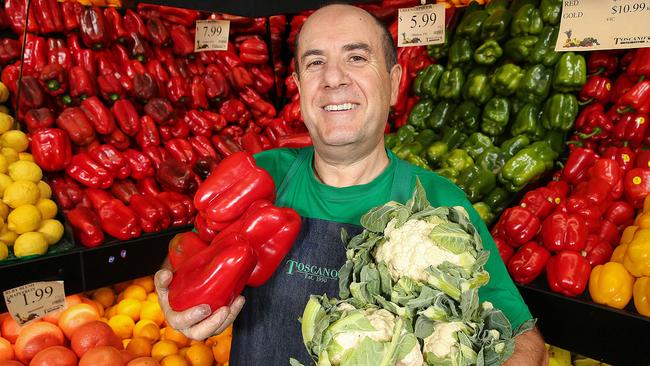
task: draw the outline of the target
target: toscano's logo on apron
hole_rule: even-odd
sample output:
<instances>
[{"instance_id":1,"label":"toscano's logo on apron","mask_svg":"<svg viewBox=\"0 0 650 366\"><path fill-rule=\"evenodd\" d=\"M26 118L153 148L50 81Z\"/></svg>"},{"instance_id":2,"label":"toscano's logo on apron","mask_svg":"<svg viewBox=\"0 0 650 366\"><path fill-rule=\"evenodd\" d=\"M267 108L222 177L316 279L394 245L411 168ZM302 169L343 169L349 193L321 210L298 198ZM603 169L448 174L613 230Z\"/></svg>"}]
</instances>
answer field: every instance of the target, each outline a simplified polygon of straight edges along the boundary
<instances>
[{"instance_id":1,"label":"toscano's logo on apron","mask_svg":"<svg viewBox=\"0 0 650 366\"><path fill-rule=\"evenodd\" d=\"M307 264L294 260L287 260L288 267L287 274L291 275L296 274L300 274L304 275L306 279L319 282L326 282L330 280L338 280L338 269L333 269L327 268L315 265Z\"/></svg>"}]
</instances>

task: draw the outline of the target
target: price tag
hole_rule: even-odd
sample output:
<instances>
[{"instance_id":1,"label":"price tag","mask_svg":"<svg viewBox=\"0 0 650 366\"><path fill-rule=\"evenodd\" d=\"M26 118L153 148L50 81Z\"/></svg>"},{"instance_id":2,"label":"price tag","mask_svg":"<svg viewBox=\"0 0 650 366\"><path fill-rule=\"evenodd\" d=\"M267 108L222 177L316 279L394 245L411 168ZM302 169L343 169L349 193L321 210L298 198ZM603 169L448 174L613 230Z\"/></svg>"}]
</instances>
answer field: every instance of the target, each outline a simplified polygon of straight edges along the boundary
<instances>
[{"instance_id":1,"label":"price tag","mask_svg":"<svg viewBox=\"0 0 650 366\"><path fill-rule=\"evenodd\" d=\"M25 285L4 291L3 294L8 311L17 323L21 326L32 321L40 318L48 314L66 308L65 295L63 281L52 281L48 282L36 282Z\"/></svg>"},{"instance_id":2,"label":"price tag","mask_svg":"<svg viewBox=\"0 0 650 366\"><path fill-rule=\"evenodd\" d=\"M399 9L398 16L398 47L419 46L433 44L440 44L444 43L445 33L445 9L444 4L430 4L416 7Z\"/></svg>"},{"instance_id":3,"label":"price tag","mask_svg":"<svg viewBox=\"0 0 650 366\"><path fill-rule=\"evenodd\" d=\"M196 20L195 45L195 52L206 51L212 51L227 50L228 44L230 21L226 20Z\"/></svg>"},{"instance_id":4,"label":"price tag","mask_svg":"<svg viewBox=\"0 0 650 366\"><path fill-rule=\"evenodd\" d=\"M567 0L563 2L562 15L559 34L555 49L557 51L584 51L608 49L621 49L650 47L650 33L648 23L650 19L650 0Z\"/></svg>"}]
</instances>

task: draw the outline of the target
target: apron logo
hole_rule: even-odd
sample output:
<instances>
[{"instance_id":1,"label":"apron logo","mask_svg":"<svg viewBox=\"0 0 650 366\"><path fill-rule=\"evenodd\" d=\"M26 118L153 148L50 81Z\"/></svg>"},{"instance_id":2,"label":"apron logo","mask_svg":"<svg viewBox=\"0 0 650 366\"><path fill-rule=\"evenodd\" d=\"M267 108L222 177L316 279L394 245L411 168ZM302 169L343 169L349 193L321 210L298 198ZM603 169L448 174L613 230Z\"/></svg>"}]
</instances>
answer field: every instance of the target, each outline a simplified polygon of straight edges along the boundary
<instances>
[{"instance_id":1,"label":"apron logo","mask_svg":"<svg viewBox=\"0 0 650 366\"><path fill-rule=\"evenodd\" d=\"M326 282L329 280L338 280L338 270L322 267L315 265L305 264L301 262L294 260L287 260L288 267L287 274L292 275L295 273L304 275L305 278L313 281L322 282Z\"/></svg>"}]
</instances>

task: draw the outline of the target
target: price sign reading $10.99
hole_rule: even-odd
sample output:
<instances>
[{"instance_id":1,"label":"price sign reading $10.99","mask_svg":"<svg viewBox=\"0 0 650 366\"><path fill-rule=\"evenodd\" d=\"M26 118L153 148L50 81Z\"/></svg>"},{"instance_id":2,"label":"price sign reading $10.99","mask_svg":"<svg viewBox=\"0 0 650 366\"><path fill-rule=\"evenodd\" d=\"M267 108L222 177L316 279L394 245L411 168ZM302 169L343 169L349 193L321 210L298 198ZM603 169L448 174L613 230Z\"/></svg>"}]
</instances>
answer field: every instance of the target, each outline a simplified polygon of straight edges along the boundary
<instances>
[{"instance_id":1,"label":"price sign reading $10.99","mask_svg":"<svg viewBox=\"0 0 650 366\"><path fill-rule=\"evenodd\" d=\"M4 291L3 294L8 311L17 323L21 326L32 321L40 318L48 314L65 308L65 295L63 281L51 281L49 282L36 282L25 285Z\"/></svg>"},{"instance_id":2,"label":"price sign reading $10.99","mask_svg":"<svg viewBox=\"0 0 650 366\"><path fill-rule=\"evenodd\" d=\"M398 47L418 46L444 43L445 29L445 11L444 4L431 4L416 7L399 9L398 16Z\"/></svg>"},{"instance_id":3,"label":"price sign reading $10.99","mask_svg":"<svg viewBox=\"0 0 650 366\"><path fill-rule=\"evenodd\" d=\"M195 45L195 52L206 51L212 51L227 50L229 33L230 22L226 20L196 20Z\"/></svg>"}]
</instances>

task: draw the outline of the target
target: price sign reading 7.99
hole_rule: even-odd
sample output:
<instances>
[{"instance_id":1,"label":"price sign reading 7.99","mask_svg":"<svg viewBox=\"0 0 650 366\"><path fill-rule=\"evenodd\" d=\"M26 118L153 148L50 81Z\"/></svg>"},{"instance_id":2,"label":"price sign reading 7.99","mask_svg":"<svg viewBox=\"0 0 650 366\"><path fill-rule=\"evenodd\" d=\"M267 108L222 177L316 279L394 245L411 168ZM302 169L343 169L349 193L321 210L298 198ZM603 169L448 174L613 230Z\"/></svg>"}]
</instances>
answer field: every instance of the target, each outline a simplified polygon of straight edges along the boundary
<instances>
[{"instance_id":1,"label":"price sign reading 7.99","mask_svg":"<svg viewBox=\"0 0 650 366\"><path fill-rule=\"evenodd\" d=\"M62 281L52 281L48 282L36 282L25 285L4 291L3 294L8 311L17 323L21 326L36 319L40 318L50 313L63 309L65 306L65 299L64 286Z\"/></svg>"},{"instance_id":2,"label":"price sign reading 7.99","mask_svg":"<svg viewBox=\"0 0 650 366\"><path fill-rule=\"evenodd\" d=\"M195 52L206 51L227 50L229 33L230 22L226 20L196 20L195 45Z\"/></svg>"},{"instance_id":3,"label":"price sign reading 7.99","mask_svg":"<svg viewBox=\"0 0 650 366\"><path fill-rule=\"evenodd\" d=\"M430 4L416 7L399 9L398 16L398 46L402 47L444 43L445 21L445 11L444 4Z\"/></svg>"}]
</instances>

